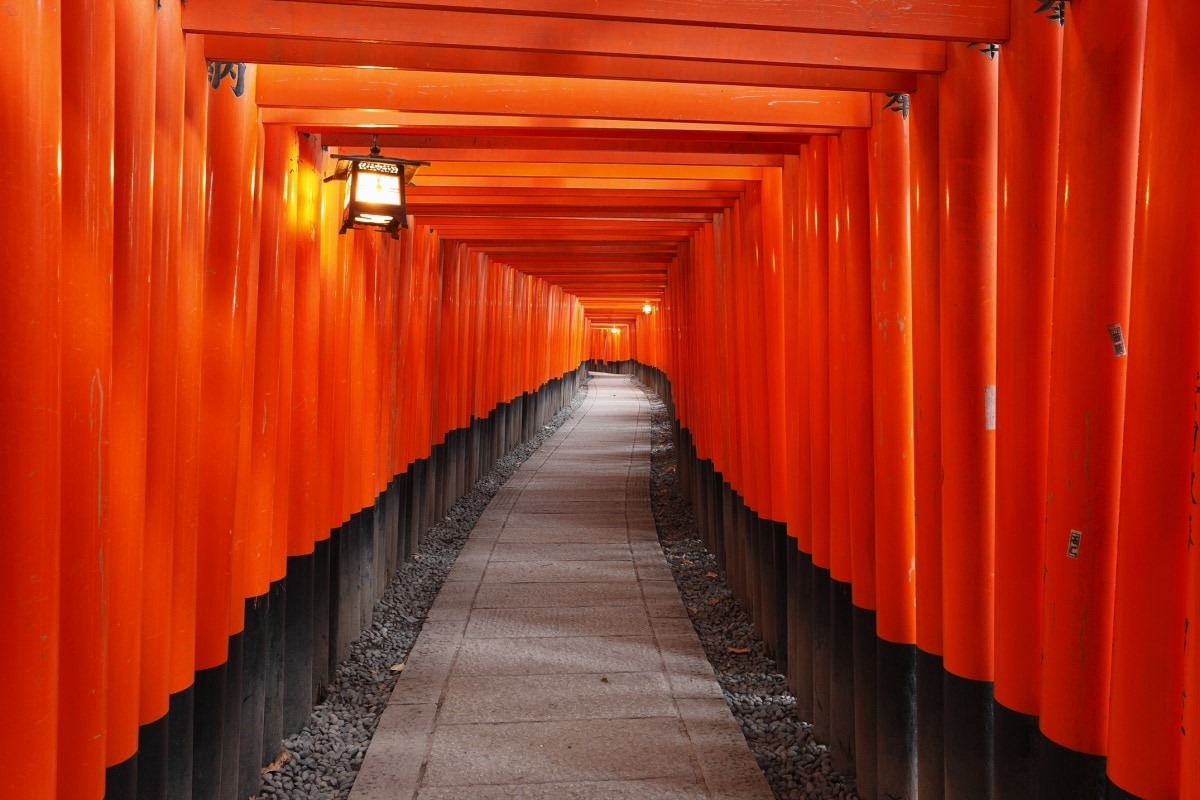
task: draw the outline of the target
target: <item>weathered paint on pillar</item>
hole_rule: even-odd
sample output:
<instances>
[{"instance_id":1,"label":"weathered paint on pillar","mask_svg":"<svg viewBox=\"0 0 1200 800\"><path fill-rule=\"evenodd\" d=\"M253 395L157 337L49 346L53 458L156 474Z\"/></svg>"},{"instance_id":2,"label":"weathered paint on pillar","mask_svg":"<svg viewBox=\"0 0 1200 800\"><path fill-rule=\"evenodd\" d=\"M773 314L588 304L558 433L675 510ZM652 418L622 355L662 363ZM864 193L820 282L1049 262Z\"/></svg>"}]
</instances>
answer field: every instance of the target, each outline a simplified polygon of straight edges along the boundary
<instances>
[{"instance_id":1,"label":"weathered paint on pillar","mask_svg":"<svg viewBox=\"0 0 1200 800\"><path fill-rule=\"evenodd\" d=\"M1129 307L1146 0L1100 0L1070 5L1065 29L1052 343L1042 646L1041 730L1057 750L1042 759L1043 793L1070 786L1083 797L1103 784L1103 761L1078 756L1104 756L1107 745L1118 505L1120 494L1122 429L1130 331Z\"/></svg>"},{"instance_id":2,"label":"weathered paint on pillar","mask_svg":"<svg viewBox=\"0 0 1200 800\"><path fill-rule=\"evenodd\" d=\"M1200 162L1194 155L1194 138L1200 118L1195 105L1178 102L1177 85L1193 85L1200 71L1180 32L1196 30L1200 22L1200 5L1175 1L1148 6L1141 113L1130 317L1131 337L1129 348L1116 570L1113 652L1107 771L1110 781L1131 795L1148 798L1173 797L1198 789L1180 770L1195 771L1194 760L1186 768L1183 747L1200 695L1183 682L1187 651L1196 647L1187 601L1189 551L1194 548L1197 494L1194 464L1200 420L1200 248L1195 188L1200 182Z\"/></svg>"}]
</instances>

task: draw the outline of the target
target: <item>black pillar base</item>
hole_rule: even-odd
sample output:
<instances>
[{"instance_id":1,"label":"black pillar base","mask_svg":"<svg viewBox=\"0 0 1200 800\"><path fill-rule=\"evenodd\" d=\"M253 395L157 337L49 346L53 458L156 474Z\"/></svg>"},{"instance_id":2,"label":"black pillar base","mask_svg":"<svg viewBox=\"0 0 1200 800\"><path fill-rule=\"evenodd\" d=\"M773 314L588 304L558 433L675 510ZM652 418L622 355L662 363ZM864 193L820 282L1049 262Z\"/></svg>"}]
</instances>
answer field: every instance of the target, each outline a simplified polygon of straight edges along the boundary
<instances>
[{"instance_id":1,"label":"black pillar base","mask_svg":"<svg viewBox=\"0 0 1200 800\"><path fill-rule=\"evenodd\" d=\"M269 595L265 594L244 600L245 628L241 635L241 650L242 666L239 708L240 720L238 760L238 798L248 798L258 793L262 755L262 730L265 707L264 689L267 659L266 646Z\"/></svg>"},{"instance_id":2,"label":"black pillar base","mask_svg":"<svg viewBox=\"0 0 1200 800\"><path fill-rule=\"evenodd\" d=\"M917 665L918 651L915 645L894 643L878 637L876 641L877 719L877 763L878 797L893 800L914 800L918 797L917 708Z\"/></svg>"},{"instance_id":3,"label":"black pillar base","mask_svg":"<svg viewBox=\"0 0 1200 800\"><path fill-rule=\"evenodd\" d=\"M238 800L240 754L242 688L244 631L229 637L228 647L228 670L226 674L224 703L225 707L224 725L222 730L221 785L220 796L221 800Z\"/></svg>"},{"instance_id":4,"label":"black pillar base","mask_svg":"<svg viewBox=\"0 0 1200 800\"><path fill-rule=\"evenodd\" d=\"M137 760L137 800L166 800L168 793L168 753L169 731L168 716L165 715L156 721L141 725L139 729Z\"/></svg>"},{"instance_id":5,"label":"black pillar base","mask_svg":"<svg viewBox=\"0 0 1200 800\"><path fill-rule=\"evenodd\" d=\"M1106 759L1102 756L1084 753L1062 746L1039 732L1039 789L1041 798L1053 798L1057 800L1105 800L1109 783L1106 776Z\"/></svg>"},{"instance_id":6,"label":"black pillar base","mask_svg":"<svg viewBox=\"0 0 1200 800\"><path fill-rule=\"evenodd\" d=\"M192 797L196 800L210 800L220 797L224 731L225 687L228 664L224 663L214 667L197 671L195 675L192 775Z\"/></svg>"},{"instance_id":7,"label":"black pillar base","mask_svg":"<svg viewBox=\"0 0 1200 800\"><path fill-rule=\"evenodd\" d=\"M856 769L855 730L855 707L854 622L851 584L834 579L830 582L831 614L831 672L830 739L831 761L834 769L845 774L854 774Z\"/></svg>"},{"instance_id":8,"label":"black pillar base","mask_svg":"<svg viewBox=\"0 0 1200 800\"><path fill-rule=\"evenodd\" d=\"M314 555L289 556L287 563L287 601L284 611L284 666L283 735L288 736L300 731L310 718L313 701L313 658L314 654L313 619L313 585Z\"/></svg>"},{"instance_id":9,"label":"black pillar base","mask_svg":"<svg viewBox=\"0 0 1200 800\"><path fill-rule=\"evenodd\" d=\"M195 684L170 696L168 718L168 796L173 800L192 800Z\"/></svg>"},{"instance_id":10,"label":"black pillar base","mask_svg":"<svg viewBox=\"0 0 1200 800\"><path fill-rule=\"evenodd\" d=\"M993 683L968 679L944 670L944 716L945 724L944 741L945 755L944 768L946 797L950 800L992 800L995 769L993 746ZM1042 796L1059 800L1062 795L1050 794Z\"/></svg>"},{"instance_id":11,"label":"black pillar base","mask_svg":"<svg viewBox=\"0 0 1200 800\"><path fill-rule=\"evenodd\" d=\"M812 720L817 738L820 742L831 743L831 729L832 634L831 625L831 578L827 568L814 565L812 573L812 596L813 706Z\"/></svg>"},{"instance_id":12,"label":"black pillar base","mask_svg":"<svg viewBox=\"0 0 1200 800\"><path fill-rule=\"evenodd\" d=\"M321 702L324 698L331 674L330 670L331 602L331 541L327 539L314 542L313 565L313 645L312 662L313 700L314 704Z\"/></svg>"},{"instance_id":13,"label":"black pillar base","mask_svg":"<svg viewBox=\"0 0 1200 800\"><path fill-rule=\"evenodd\" d=\"M789 685L796 700L798 717L804 722L813 722L813 624L811 611L813 571L811 554L799 550L793 543L793 550L789 558L788 594L789 610Z\"/></svg>"},{"instance_id":14,"label":"black pillar base","mask_svg":"<svg viewBox=\"0 0 1200 800\"><path fill-rule=\"evenodd\" d=\"M259 768L269 765L280 754L284 732L285 625L287 597L285 580L281 579L270 584L267 599L267 610L265 634L264 709L261 744L262 759Z\"/></svg>"},{"instance_id":15,"label":"black pillar base","mask_svg":"<svg viewBox=\"0 0 1200 800\"><path fill-rule=\"evenodd\" d=\"M138 755L136 751L132 756L120 763L107 767L105 777L105 800L133 800L137 799Z\"/></svg>"},{"instance_id":16,"label":"black pillar base","mask_svg":"<svg viewBox=\"0 0 1200 800\"><path fill-rule=\"evenodd\" d=\"M876 611L853 606L853 659L855 742L855 762L856 788L860 797L873 798L877 796L878 777L877 756L877 692Z\"/></svg>"},{"instance_id":17,"label":"black pillar base","mask_svg":"<svg viewBox=\"0 0 1200 800\"><path fill-rule=\"evenodd\" d=\"M995 800L1024 800L1037 797L1039 734L1037 716L1024 714L1008 708L998 701L994 704Z\"/></svg>"},{"instance_id":18,"label":"black pillar base","mask_svg":"<svg viewBox=\"0 0 1200 800\"><path fill-rule=\"evenodd\" d=\"M932 654L918 648L917 655L917 701L918 793L921 800L945 800L945 757L944 740L945 727L944 712L943 661L942 656Z\"/></svg>"}]
</instances>

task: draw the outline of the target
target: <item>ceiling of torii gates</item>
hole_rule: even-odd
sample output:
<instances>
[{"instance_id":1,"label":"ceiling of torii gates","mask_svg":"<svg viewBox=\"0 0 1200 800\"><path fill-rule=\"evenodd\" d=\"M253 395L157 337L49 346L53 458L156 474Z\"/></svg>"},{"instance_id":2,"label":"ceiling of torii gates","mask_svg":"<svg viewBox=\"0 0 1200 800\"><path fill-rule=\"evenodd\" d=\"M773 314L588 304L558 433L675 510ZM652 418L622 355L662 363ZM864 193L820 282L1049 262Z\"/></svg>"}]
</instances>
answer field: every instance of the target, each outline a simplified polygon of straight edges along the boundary
<instances>
[{"instance_id":1,"label":"ceiling of torii gates","mask_svg":"<svg viewBox=\"0 0 1200 800\"><path fill-rule=\"evenodd\" d=\"M346 152L365 152L375 134L384 154L428 161L408 194L409 211L447 240L462 241L516 268L542 277L580 298L591 320L603 324L629 320L664 291L668 265L695 231L812 135L871 124L870 92L912 92L919 74L944 70L946 40L992 42L1008 39L1010 0L481 0L457 3L435 0L187 0L183 14L185 30L204 34L208 59L259 63L257 96L264 120L322 134L322 142Z\"/></svg>"}]
</instances>

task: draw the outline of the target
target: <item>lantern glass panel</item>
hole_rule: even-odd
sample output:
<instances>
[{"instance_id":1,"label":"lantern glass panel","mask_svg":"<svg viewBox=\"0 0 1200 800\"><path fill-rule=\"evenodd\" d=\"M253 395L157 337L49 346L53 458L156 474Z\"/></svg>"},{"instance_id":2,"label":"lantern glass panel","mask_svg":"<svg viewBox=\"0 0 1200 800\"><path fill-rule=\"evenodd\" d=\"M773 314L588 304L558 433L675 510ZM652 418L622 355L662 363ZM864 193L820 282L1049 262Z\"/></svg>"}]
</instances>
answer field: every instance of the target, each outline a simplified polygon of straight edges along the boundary
<instances>
[{"instance_id":1,"label":"lantern glass panel","mask_svg":"<svg viewBox=\"0 0 1200 800\"><path fill-rule=\"evenodd\" d=\"M399 206L401 202L401 175L396 165L378 162L359 162L355 183L355 202Z\"/></svg>"}]
</instances>

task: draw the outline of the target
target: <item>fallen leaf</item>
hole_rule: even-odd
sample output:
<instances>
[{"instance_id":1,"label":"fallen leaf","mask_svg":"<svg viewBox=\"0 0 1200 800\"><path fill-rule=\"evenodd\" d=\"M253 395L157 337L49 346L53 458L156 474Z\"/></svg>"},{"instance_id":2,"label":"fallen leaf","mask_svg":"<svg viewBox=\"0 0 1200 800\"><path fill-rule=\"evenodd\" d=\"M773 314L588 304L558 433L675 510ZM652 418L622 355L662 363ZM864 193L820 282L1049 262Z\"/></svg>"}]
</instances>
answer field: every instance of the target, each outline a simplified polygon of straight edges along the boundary
<instances>
[{"instance_id":1,"label":"fallen leaf","mask_svg":"<svg viewBox=\"0 0 1200 800\"><path fill-rule=\"evenodd\" d=\"M728 647L727 652L734 654L750 654L750 648L739 647Z\"/></svg>"},{"instance_id":2,"label":"fallen leaf","mask_svg":"<svg viewBox=\"0 0 1200 800\"><path fill-rule=\"evenodd\" d=\"M717 573L713 571L710 571L706 572L706 577L711 578L715 578L719 577Z\"/></svg>"},{"instance_id":3,"label":"fallen leaf","mask_svg":"<svg viewBox=\"0 0 1200 800\"><path fill-rule=\"evenodd\" d=\"M284 748L279 754L268 766L262 768L261 773L264 775L278 771L291 757L290 753Z\"/></svg>"},{"instance_id":4,"label":"fallen leaf","mask_svg":"<svg viewBox=\"0 0 1200 800\"><path fill-rule=\"evenodd\" d=\"M688 608L689 612L693 615L695 615L699 613L699 608L694 606L689 606Z\"/></svg>"},{"instance_id":5,"label":"fallen leaf","mask_svg":"<svg viewBox=\"0 0 1200 800\"><path fill-rule=\"evenodd\" d=\"M708 601L709 606L714 606L720 603L721 602L720 598L713 598Z\"/></svg>"},{"instance_id":6,"label":"fallen leaf","mask_svg":"<svg viewBox=\"0 0 1200 800\"><path fill-rule=\"evenodd\" d=\"M405 663L399 663L390 667L390 670L394 672L402 672L405 668Z\"/></svg>"}]
</instances>

